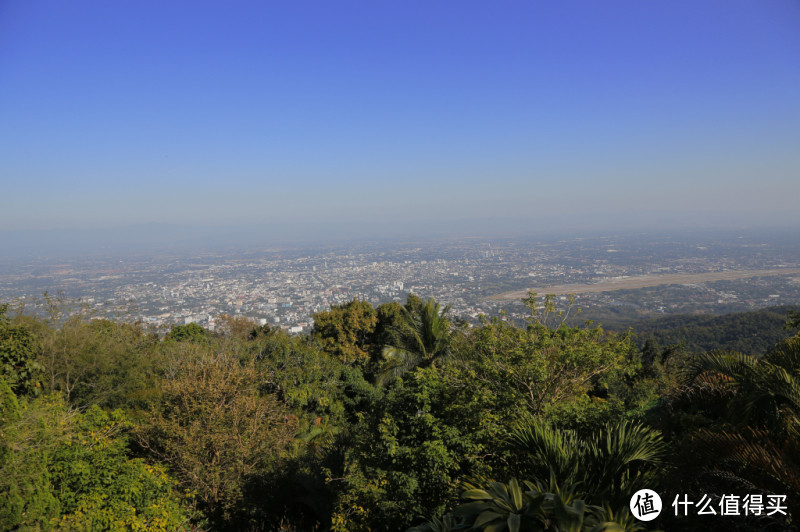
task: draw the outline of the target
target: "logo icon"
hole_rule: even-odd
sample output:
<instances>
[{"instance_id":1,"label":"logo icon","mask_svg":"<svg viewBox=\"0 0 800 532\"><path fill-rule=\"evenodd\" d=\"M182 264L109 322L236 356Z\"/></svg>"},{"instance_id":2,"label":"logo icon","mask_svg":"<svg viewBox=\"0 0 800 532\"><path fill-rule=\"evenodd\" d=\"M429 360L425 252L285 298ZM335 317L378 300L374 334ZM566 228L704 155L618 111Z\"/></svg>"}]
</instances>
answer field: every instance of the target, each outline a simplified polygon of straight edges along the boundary
<instances>
[{"instance_id":1,"label":"logo icon","mask_svg":"<svg viewBox=\"0 0 800 532\"><path fill-rule=\"evenodd\" d=\"M660 497L655 491L648 489L643 489L638 491L631 497L630 504L631 511L636 518L641 521L650 521L658 517L661 512L662 506L662 502Z\"/></svg>"}]
</instances>

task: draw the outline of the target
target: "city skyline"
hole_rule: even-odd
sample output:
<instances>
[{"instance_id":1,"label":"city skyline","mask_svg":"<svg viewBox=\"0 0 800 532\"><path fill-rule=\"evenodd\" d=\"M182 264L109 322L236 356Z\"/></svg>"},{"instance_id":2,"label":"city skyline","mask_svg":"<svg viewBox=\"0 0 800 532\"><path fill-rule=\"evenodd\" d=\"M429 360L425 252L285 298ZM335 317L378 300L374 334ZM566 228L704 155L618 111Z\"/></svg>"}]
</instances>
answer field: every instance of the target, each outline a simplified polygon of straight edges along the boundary
<instances>
[{"instance_id":1,"label":"city skyline","mask_svg":"<svg viewBox=\"0 0 800 532\"><path fill-rule=\"evenodd\" d=\"M664 234L638 233L573 238L474 238L293 246L223 252L184 252L166 248L159 253L61 257L0 261L0 298L27 312L45 313L48 304L41 294L78 306L79 301L86 316L137 321L164 331L174 324L196 323L213 329L220 315L242 317L283 328L292 333L308 333L313 326L314 314L357 300L377 304L405 301L410 293L423 298L432 297L451 307L453 316L478 324L483 316L503 316L521 323L528 312L521 302L529 291L554 295L559 308L570 307L570 297L574 297L573 320L577 323L590 319L618 327L632 320L679 314L719 314L800 303L800 259L796 232L693 232Z\"/></svg>"}]
</instances>

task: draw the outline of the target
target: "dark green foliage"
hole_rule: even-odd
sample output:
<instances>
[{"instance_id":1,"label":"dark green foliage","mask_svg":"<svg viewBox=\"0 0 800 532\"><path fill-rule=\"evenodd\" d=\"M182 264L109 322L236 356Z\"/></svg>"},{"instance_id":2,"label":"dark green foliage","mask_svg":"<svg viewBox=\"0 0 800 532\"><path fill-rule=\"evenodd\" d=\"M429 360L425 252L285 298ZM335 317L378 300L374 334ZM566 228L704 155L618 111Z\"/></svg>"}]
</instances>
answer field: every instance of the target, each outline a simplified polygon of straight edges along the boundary
<instances>
[{"instance_id":1,"label":"dark green foliage","mask_svg":"<svg viewBox=\"0 0 800 532\"><path fill-rule=\"evenodd\" d=\"M797 307L774 307L754 311L729 314L720 316L698 315L675 316L634 322L630 327L636 334L641 346L651 337L662 345L682 344L689 353L699 353L716 350L730 350L752 355L761 355L769 350L786 337L786 320L791 320L792 312L797 312Z\"/></svg>"},{"instance_id":2,"label":"dark green foliage","mask_svg":"<svg viewBox=\"0 0 800 532\"><path fill-rule=\"evenodd\" d=\"M502 429L496 418L488 412L492 396L470 385L456 368L419 368L392 382L385 395L353 430L353 437L343 465L345 478L339 482L340 502L333 521L342 525L340 530L395 530L404 523L409 524L417 516L440 514L448 502L456 500L458 483L468 475L486 474L492 471L492 456L501 438Z\"/></svg>"},{"instance_id":3,"label":"dark green foliage","mask_svg":"<svg viewBox=\"0 0 800 532\"><path fill-rule=\"evenodd\" d=\"M794 516L800 514L800 459L800 422L800 342L793 337L758 359L739 353L713 352L692 359L686 376L687 384L682 392L671 398L664 426L672 432L674 459L682 465L669 480L673 490L691 494L708 493L778 493L787 495L790 517L775 515L758 525L786 529ZM742 522L742 531L754 528L753 522Z\"/></svg>"},{"instance_id":4,"label":"dark green foliage","mask_svg":"<svg viewBox=\"0 0 800 532\"><path fill-rule=\"evenodd\" d=\"M616 532L644 530L628 512L616 513L602 507L589 505L576 495L574 488L561 489L551 481L549 485L538 482L523 481L521 485L515 478L506 483L492 482L479 486L467 484L461 496L466 502L458 506L441 520L435 519L428 523L412 528L407 532L489 531L493 532L548 531L568 530L578 532Z\"/></svg>"},{"instance_id":5,"label":"dark green foliage","mask_svg":"<svg viewBox=\"0 0 800 532\"><path fill-rule=\"evenodd\" d=\"M264 390L275 394L298 415L305 415L312 419L319 417L326 419L331 418L340 421L344 414L343 397L343 373L347 371L345 365L338 359L320 351L312 344L299 337L293 337L281 332L273 332L272 334L259 336L249 344L260 373Z\"/></svg>"},{"instance_id":6,"label":"dark green foliage","mask_svg":"<svg viewBox=\"0 0 800 532\"><path fill-rule=\"evenodd\" d=\"M511 445L519 454L519 471L528 478L542 480L553 476L559 482L568 485L580 485L588 498L598 503L610 504L613 508L621 508L626 505L631 494L643 488L657 489L664 472L663 464L667 449L659 433L638 423L624 422L608 425L590 435L582 436L573 430L560 430L541 420L530 419L513 430L510 436Z\"/></svg>"},{"instance_id":7,"label":"dark green foliage","mask_svg":"<svg viewBox=\"0 0 800 532\"><path fill-rule=\"evenodd\" d=\"M376 312L377 321L372 341L373 353L376 358L381 355L384 346L398 345L400 343L401 332L407 325L405 311L403 305L395 302L381 304L377 307ZM412 302L417 299L414 295L409 295L408 300Z\"/></svg>"},{"instance_id":8,"label":"dark green foliage","mask_svg":"<svg viewBox=\"0 0 800 532\"><path fill-rule=\"evenodd\" d=\"M796 329L800 328L800 311L791 311L787 314L787 318L785 326L786 329L792 331Z\"/></svg>"},{"instance_id":9,"label":"dark green foliage","mask_svg":"<svg viewBox=\"0 0 800 532\"><path fill-rule=\"evenodd\" d=\"M766 428L780 440L787 438L800 439L800 340L788 340L759 359L738 353L715 352L702 355L693 360L689 366L689 378L698 385L707 384L727 397L727 420L739 424L757 424Z\"/></svg>"},{"instance_id":10,"label":"dark green foliage","mask_svg":"<svg viewBox=\"0 0 800 532\"><path fill-rule=\"evenodd\" d=\"M177 342L204 342L209 336L209 332L201 326L195 323L190 323L183 325L173 325L170 330L170 332L166 335L165 340L169 340Z\"/></svg>"},{"instance_id":11,"label":"dark green foliage","mask_svg":"<svg viewBox=\"0 0 800 532\"><path fill-rule=\"evenodd\" d=\"M39 343L35 337L25 325L13 324L7 316L8 305L0 305L0 376L17 395L34 393L40 385L38 380L41 375L41 366L35 361L40 348Z\"/></svg>"},{"instance_id":12,"label":"dark green foliage","mask_svg":"<svg viewBox=\"0 0 800 532\"><path fill-rule=\"evenodd\" d=\"M389 334L394 343L384 347L383 356L388 361L382 372L384 378L389 375L399 376L418 366L423 367L434 366L448 360L452 354L452 324L447 318L450 309L449 305L443 308L431 297L423 304L410 295L406 307L401 307L403 317Z\"/></svg>"},{"instance_id":13,"label":"dark green foliage","mask_svg":"<svg viewBox=\"0 0 800 532\"><path fill-rule=\"evenodd\" d=\"M617 400L624 411L627 418L656 422L663 417L665 407L667 402L665 398L674 394L682 385L682 378L687 362L691 357L679 346L674 345L662 348L655 339L648 339L640 351L631 350L626 370L610 376L606 383L608 396Z\"/></svg>"}]
</instances>

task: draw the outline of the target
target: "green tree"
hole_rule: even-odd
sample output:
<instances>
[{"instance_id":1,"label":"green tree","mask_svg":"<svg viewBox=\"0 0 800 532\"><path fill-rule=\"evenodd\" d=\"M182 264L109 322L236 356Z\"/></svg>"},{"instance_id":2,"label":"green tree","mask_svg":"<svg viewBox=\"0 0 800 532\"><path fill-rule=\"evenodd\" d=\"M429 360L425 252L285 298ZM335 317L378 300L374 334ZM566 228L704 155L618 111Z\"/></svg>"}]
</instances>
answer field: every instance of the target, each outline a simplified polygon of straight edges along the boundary
<instances>
[{"instance_id":1,"label":"green tree","mask_svg":"<svg viewBox=\"0 0 800 532\"><path fill-rule=\"evenodd\" d=\"M673 345L662 348L656 339L648 338L640 351L632 350L623 371L613 372L605 381L608 398L619 401L625 412L626 417L652 421L657 424L665 417L664 412L667 402L665 398L674 395L683 385L683 373L689 356L680 345Z\"/></svg>"},{"instance_id":2,"label":"green tree","mask_svg":"<svg viewBox=\"0 0 800 532\"><path fill-rule=\"evenodd\" d=\"M291 336L282 331L273 332L255 339L249 343L255 348L253 355L262 385L263 389L276 395L279 400L290 408L295 415L305 415L312 419L319 417L334 419L337 423L343 419L345 408L342 402L344 384L342 375L346 366L339 360L319 350L314 344L301 337Z\"/></svg>"},{"instance_id":3,"label":"green tree","mask_svg":"<svg viewBox=\"0 0 800 532\"><path fill-rule=\"evenodd\" d=\"M681 401L694 406L688 432L678 444L681 459L699 472L682 482L707 490L752 491L753 485L766 492L786 494L790 516L788 522L800 514L800 401L800 341L793 337L758 359L738 353L714 352L697 357L689 365L690 384L672 406L676 410L681 407ZM702 405L699 413L696 405Z\"/></svg>"},{"instance_id":4,"label":"green tree","mask_svg":"<svg viewBox=\"0 0 800 532\"><path fill-rule=\"evenodd\" d=\"M567 414L569 405L602 406L604 411L613 406L606 400L592 400L586 394L598 387L603 387L603 379L626 368L630 361L631 345L628 337L605 333L601 328L580 328L563 325L555 330L538 323L531 323L525 328L519 328L500 319L492 319L469 331L459 348L461 358L467 361L474 374L475 384L485 386L494 393L501 410L509 414L513 420L525 415L550 415Z\"/></svg>"},{"instance_id":5,"label":"green tree","mask_svg":"<svg viewBox=\"0 0 800 532\"><path fill-rule=\"evenodd\" d=\"M521 475L542 481L553 476L557 482L567 485L580 485L583 492L595 503L609 505L614 508L621 508L626 505L631 494L643 488L657 489L664 472L664 463L667 449L659 432L634 422L619 422L608 425L586 437L573 430L557 429L543 420L531 418L514 429L510 436L511 447L519 453L517 457Z\"/></svg>"},{"instance_id":6,"label":"green tree","mask_svg":"<svg viewBox=\"0 0 800 532\"><path fill-rule=\"evenodd\" d=\"M441 514L458 496L460 483L471 475L490 473L500 461L498 456L503 430L491 409L492 397L486 390L469 385L468 378L457 365L448 365L441 368L417 368L390 383L385 392L349 431L349 438L341 442L344 453L341 469L332 471L332 483L340 497L332 520L333 530L395 530L413 523L420 516Z\"/></svg>"},{"instance_id":7,"label":"green tree","mask_svg":"<svg viewBox=\"0 0 800 532\"><path fill-rule=\"evenodd\" d=\"M422 305L412 305L413 300L409 295L409 302L406 307L402 307L404 322L395 331L396 344L386 346L383 350L383 355L388 363L384 371L386 374L401 375L416 367L434 367L452 356L452 324L446 317L450 310L450 305L443 308L431 297Z\"/></svg>"},{"instance_id":8,"label":"green tree","mask_svg":"<svg viewBox=\"0 0 800 532\"><path fill-rule=\"evenodd\" d=\"M94 405L84 413L74 416L67 439L55 449L50 458L48 467L53 487L61 505L62 517L58 524L59 528L66 530L176 530L188 524L189 515L183 501L176 495L176 481L168 475L163 465L148 464L140 458L129 459L127 436L131 424L120 410L105 412Z\"/></svg>"},{"instance_id":9,"label":"green tree","mask_svg":"<svg viewBox=\"0 0 800 532\"><path fill-rule=\"evenodd\" d=\"M60 504L52 491L50 474L47 467L49 455L61 439L62 427L67 423L67 417L59 405L44 405L40 399L28 408L21 408L16 395L0 376L0 530L22 530L51 529L50 521L60 515Z\"/></svg>"},{"instance_id":10,"label":"green tree","mask_svg":"<svg viewBox=\"0 0 800 532\"><path fill-rule=\"evenodd\" d=\"M467 489L461 495L466 502L440 520L435 520L413 528L407 532L447 532L459 530L502 532L518 532L523 530L550 531L568 530L578 532L635 532L643 529L628 512L613 512L606 508L589 505L576 495L575 488L560 488L552 483L548 486L538 482L524 481L520 484L515 478L507 483L492 482L479 486L466 484Z\"/></svg>"},{"instance_id":11,"label":"green tree","mask_svg":"<svg viewBox=\"0 0 800 532\"><path fill-rule=\"evenodd\" d=\"M394 345L399 343L399 331L408 326L403 305L397 302L392 302L379 305L376 310L377 317L377 321L373 337L373 347L378 358L381 354L384 347L388 345ZM416 299L414 295L409 295L409 301Z\"/></svg>"},{"instance_id":12,"label":"green tree","mask_svg":"<svg viewBox=\"0 0 800 532\"><path fill-rule=\"evenodd\" d=\"M0 394L3 398L0 432L0 528L4 530L48 530L54 528L65 530L177 530L187 522L188 514L181 499L173 490L175 483L161 466L147 464L141 459L129 459L126 433L131 424L120 411L104 412L95 406L82 413L70 410L57 395L41 397L20 406L9 400L9 391L0 378Z\"/></svg>"},{"instance_id":13,"label":"green tree","mask_svg":"<svg viewBox=\"0 0 800 532\"><path fill-rule=\"evenodd\" d=\"M263 529L276 529L282 526L302 530L328 527L336 497L335 488L339 485L325 480L334 476L332 469L338 470L343 459L342 455L350 446L349 438L351 425L363 416L380 396L381 389L367 382L358 366L345 365L337 358L319 350L317 340L287 334L281 331L270 330L251 338L246 347L256 361L256 368L263 383L262 390L273 394L291 410L291 418L296 424L296 436L292 445L291 455L287 460L280 476L260 490L254 490L250 496L258 501L259 525Z\"/></svg>"},{"instance_id":14,"label":"green tree","mask_svg":"<svg viewBox=\"0 0 800 532\"><path fill-rule=\"evenodd\" d=\"M295 430L296 420L273 395L261 392L262 380L253 360L248 361L234 352L220 352L196 344L194 351L176 360L162 384L163 392L160 400L152 409L147 423L137 429L137 441L155 457L169 465L184 488L196 493L202 511L218 526L225 522L244 524L249 509L244 500L248 485L271 473L285 456Z\"/></svg>"},{"instance_id":15,"label":"green tree","mask_svg":"<svg viewBox=\"0 0 800 532\"><path fill-rule=\"evenodd\" d=\"M785 325L785 328L788 330L800 329L800 311L790 311L788 314ZM797 334L800 334L799 330Z\"/></svg>"},{"instance_id":16,"label":"green tree","mask_svg":"<svg viewBox=\"0 0 800 532\"><path fill-rule=\"evenodd\" d=\"M174 324L166 335L165 340L169 340L177 342L208 342L209 332L201 326L196 323L190 323L184 325Z\"/></svg>"},{"instance_id":17,"label":"green tree","mask_svg":"<svg viewBox=\"0 0 800 532\"><path fill-rule=\"evenodd\" d=\"M26 325L12 324L7 315L8 305L0 305L0 378L4 379L11 388L15 394L26 394L35 392L40 385L38 380L41 373L41 367L36 361L40 346L38 341Z\"/></svg>"},{"instance_id":18,"label":"green tree","mask_svg":"<svg viewBox=\"0 0 800 532\"><path fill-rule=\"evenodd\" d=\"M697 357L689 363L690 378L693 384L715 388L715 392L725 394L727 406L726 419L738 425L759 425L770 431L777 440L793 439L800 440L800 340L787 340L761 358L756 358L738 353L714 352Z\"/></svg>"},{"instance_id":19,"label":"green tree","mask_svg":"<svg viewBox=\"0 0 800 532\"><path fill-rule=\"evenodd\" d=\"M96 404L111 408L134 405L141 402L143 390L154 387L153 379L158 358L154 353L158 342L156 336L147 333L138 325L112 322L108 320L93 320L87 323L77 314L63 321L58 329L48 328L43 331L42 349L39 358L44 369L45 387L48 392L61 392L70 403L80 407Z\"/></svg>"},{"instance_id":20,"label":"green tree","mask_svg":"<svg viewBox=\"0 0 800 532\"><path fill-rule=\"evenodd\" d=\"M314 314L314 327L312 335L319 340L324 350L337 358L342 362L349 365L365 366L369 361L369 342L377 323L377 312L369 302L354 300L346 304L332 306L330 310Z\"/></svg>"}]
</instances>

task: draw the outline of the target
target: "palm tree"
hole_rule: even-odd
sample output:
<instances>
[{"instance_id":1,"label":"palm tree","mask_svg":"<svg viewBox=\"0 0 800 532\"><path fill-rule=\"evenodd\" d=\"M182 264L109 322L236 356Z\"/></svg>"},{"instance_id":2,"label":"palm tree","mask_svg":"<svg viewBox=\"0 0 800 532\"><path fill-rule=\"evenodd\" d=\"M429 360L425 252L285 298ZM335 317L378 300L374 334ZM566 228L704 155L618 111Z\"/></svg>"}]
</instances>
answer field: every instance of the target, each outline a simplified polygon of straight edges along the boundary
<instances>
[{"instance_id":1,"label":"palm tree","mask_svg":"<svg viewBox=\"0 0 800 532\"><path fill-rule=\"evenodd\" d=\"M580 485L595 503L610 503L614 507L622 507L626 505L631 494L642 488L652 488L657 485L666 448L660 433L637 423L629 421L608 425L589 437L583 437L573 430L560 430L537 418L531 418L511 432L510 441L512 447L523 453L528 473L538 480L552 476L555 480L571 485Z\"/></svg>"},{"instance_id":2,"label":"palm tree","mask_svg":"<svg viewBox=\"0 0 800 532\"><path fill-rule=\"evenodd\" d=\"M577 496L574 486L565 488L559 487L551 477L549 485L539 482L511 480L507 483L486 481L479 485L465 484L466 491L460 496L466 501L441 519L435 519L410 529L406 532L446 532L465 531L519 532L523 530L567 530L579 532L635 532L644 530L627 511L617 512L602 507L589 505Z\"/></svg>"},{"instance_id":3,"label":"palm tree","mask_svg":"<svg viewBox=\"0 0 800 532\"><path fill-rule=\"evenodd\" d=\"M689 366L689 376L693 387L716 393L727 401L728 419L740 426L755 423L767 429L778 439L800 440L800 340L789 339L759 359L744 354L718 352L708 353L696 358Z\"/></svg>"},{"instance_id":4,"label":"palm tree","mask_svg":"<svg viewBox=\"0 0 800 532\"><path fill-rule=\"evenodd\" d=\"M440 362L447 359L452 355L451 344L452 334L451 323L446 317L450 310L450 305L441 308L440 304L430 297L424 304L410 310L406 307L402 307L403 319L401 325L394 328L395 344L384 346L383 355L388 365L382 376L392 375L399 376L416 367L424 367L435 366Z\"/></svg>"},{"instance_id":5,"label":"palm tree","mask_svg":"<svg viewBox=\"0 0 800 532\"><path fill-rule=\"evenodd\" d=\"M695 402L702 402L712 408L717 404L724 413L723 419L711 426L693 431L691 443L712 478L726 486L753 487L786 494L790 514L797 516L800 512L800 425L800 339L791 338L760 358L737 353L709 353L696 358L689 366L689 386L684 395Z\"/></svg>"}]
</instances>

